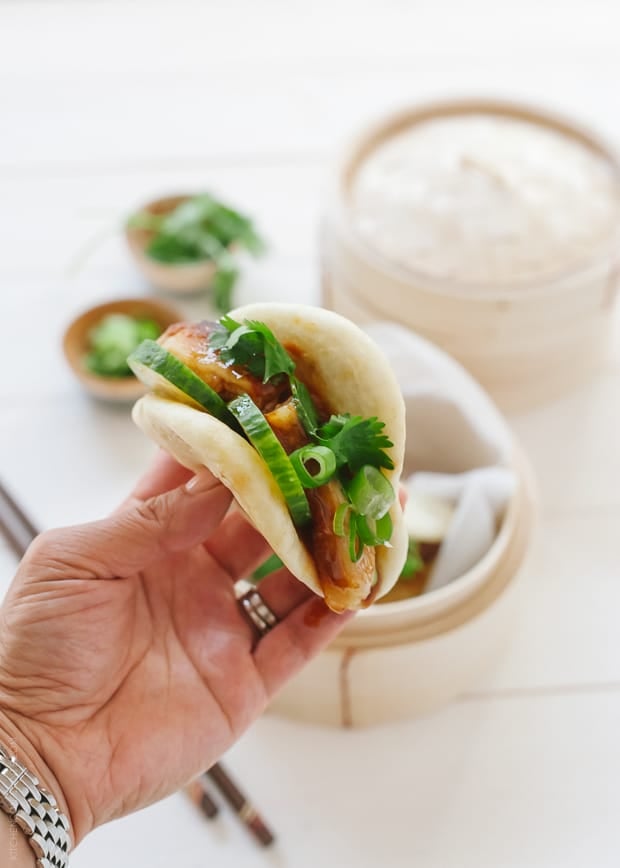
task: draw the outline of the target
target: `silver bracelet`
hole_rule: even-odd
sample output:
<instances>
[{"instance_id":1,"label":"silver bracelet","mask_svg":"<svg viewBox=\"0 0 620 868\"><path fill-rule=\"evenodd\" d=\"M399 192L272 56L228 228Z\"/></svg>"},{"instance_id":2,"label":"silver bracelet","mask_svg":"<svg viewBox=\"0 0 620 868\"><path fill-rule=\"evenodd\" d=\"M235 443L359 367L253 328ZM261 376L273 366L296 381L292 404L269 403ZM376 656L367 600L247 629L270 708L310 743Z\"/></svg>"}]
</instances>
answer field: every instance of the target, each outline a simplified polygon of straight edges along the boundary
<instances>
[{"instance_id":1,"label":"silver bracelet","mask_svg":"<svg viewBox=\"0 0 620 868\"><path fill-rule=\"evenodd\" d=\"M0 744L0 808L9 815L25 834L31 847L35 854L37 868L67 868L71 842L68 818L58 810L58 805L53 795L43 788L34 774L26 769L4 746Z\"/></svg>"}]
</instances>

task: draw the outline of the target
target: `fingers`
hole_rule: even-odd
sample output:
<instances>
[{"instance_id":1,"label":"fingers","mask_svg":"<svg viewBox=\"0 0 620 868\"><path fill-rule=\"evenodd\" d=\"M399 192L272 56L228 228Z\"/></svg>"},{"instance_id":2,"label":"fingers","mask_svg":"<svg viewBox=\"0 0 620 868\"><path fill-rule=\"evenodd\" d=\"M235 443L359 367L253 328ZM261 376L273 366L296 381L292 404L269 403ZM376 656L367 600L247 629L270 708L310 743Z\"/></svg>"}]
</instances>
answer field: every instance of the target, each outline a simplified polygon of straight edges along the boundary
<instances>
[{"instance_id":1,"label":"fingers","mask_svg":"<svg viewBox=\"0 0 620 868\"><path fill-rule=\"evenodd\" d=\"M401 484L399 488L398 495L399 502L402 510L404 510L406 506L408 499L408 492L405 486Z\"/></svg>"},{"instance_id":2,"label":"fingers","mask_svg":"<svg viewBox=\"0 0 620 868\"><path fill-rule=\"evenodd\" d=\"M309 588L296 578L285 568L281 568L262 579L257 588L261 597L279 619L283 619L295 608L303 602L316 596Z\"/></svg>"},{"instance_id":3,"label":"fingers","mask_svg":"<svg viewBox=\"0 0 620 868\"><path fill-rule=\"evenodd\" d=\"M322 598L313 596L299 605L264 637L259 642L254 653L255 664L263 680L267 694L270 698L298 671L342 630L354 613L348 612L339 616L329 610Z\"/></svg>"},{"instance_id":4,"label":"fingers","mask_svg":"<svg viewBox=\"0 0 620 868\"><path fill-rule=\"evenodd\" d=\"M270 552L270 546L247 519L237 508L228 515L219 527L217 536L210 540L206 547L210 554L235 581L248 575L266 559ZM184 467L163 450L158 450L150 467L117 511L122 511L138 501L143 501L186 483L192 478L192 471Z\"/></svg>"},{"instance_id":5,"label":"fingers","mask_svg":"<svg viewBox=\"0 0 620 868\"><path fill-rule=\"evenodd\" d=\"M278 622L282 622L301 604L311 598L316 598L313 592L290 573L287 568L284 567L268 575L259 582L255 589L266 605L275 616ZM248 624L252 641L252 647L257 648L264 638L251 621L249 617L244 612L244 619Z\"/></svg>"},{"instance_id":6,"label":"fingers","mask_svg":"<svg viewBox=\"0 0 620 868\"><path fill-rule=\"evenodd\" d=\"M222 520L231 503L231 493L211 473L205 471L192 478L188 484L136 503L101 521L44 533L35 542L29 552L30 563L41 568L47 577L65 578L113 578L130 576L163 557L199 544L211 534Z\"/></svg>"},{"instance_id":7,"label":"fingers","mask_svg":"<svg viewBox=\"0 0 620 868\"><path fill-rule=\"evenodd\" d=\"M160 449L156 453L149 468L136 484L130 495L124 500L119 509L123 509L137 500L144 500L173 489L188 482L193 475L192 471L182 466L165 451Z\"/></svg>"},{"instance_id":8,"label":"fingers","mask_svg":"<svg viewBox=\"0 0 620 868\"><path fill-rule=\"evenodd\" d=\"M211 555L231 577L235 581L248 576L266 559L270 552L270 547L262 535L253 527L245 516L237 509L233 509L218 529L218 533L211 538L204 546Z\"/></svg>"},{"instance_id":9,"label":"fingers","mask_svg":"<svg viewBox=\"0 0 620 868\"><path fill-rule=\"evenodd\" d=\"M279 623L259 641L254 652L255 664L262 677L267 693L270 697L310 659L331 641L354 614L350 612L340 615L331 612L323 600L297 579L287 569L283 568L263 578L258 587L259 593L267 605L279 619Z\"/></svg>"}]
</instances>

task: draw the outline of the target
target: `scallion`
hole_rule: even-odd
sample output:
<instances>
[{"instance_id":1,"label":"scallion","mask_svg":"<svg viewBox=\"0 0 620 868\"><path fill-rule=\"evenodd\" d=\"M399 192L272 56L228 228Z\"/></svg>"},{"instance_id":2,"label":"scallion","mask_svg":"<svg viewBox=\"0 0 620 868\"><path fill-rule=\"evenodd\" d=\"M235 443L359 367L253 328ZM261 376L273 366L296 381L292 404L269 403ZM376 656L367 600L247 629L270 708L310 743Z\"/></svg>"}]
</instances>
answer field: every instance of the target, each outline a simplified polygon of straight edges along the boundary
<instances>
[{"instance_id":1,"label":"scallion","mask_svg":"<svg viewBox=\"0 0 620 868\"><path fill-rule=\"evenodd\" d=\"M353 563L357 563L362 556L364 548L364 544L359 536L357 529L357 522L358 516L352 512L350 516L349 525L349 556L352 562Z\"/></svg>"},{"instance_id":2,"label":"scallion","mask_svg":"<svg viewBox=\"0 0 620 868\"><path fill-rule=\"evenodd\" d=\"M345 536L345 523L347 515L352 509L351 503L345 502L339 505L336 510L334 516L332 526L334 534L341 537Z\"/></svg>"},{"instance_id":3,"label":"scallion","mask_svg":"<svg viewBox=\"0 0 620 868\"><path fill-rule=\"evenodd\" d=\"M319 487L327 483L332 477L336 470L336 459L334 453L327 447L310 444L296 450L288 456L304 488L310 489ZM317 469L315 473L310 472L308 465L312 462L316 463Z\"/></svg>"},{"instance_id":4,"label":"scallion","mask_svg":"<svg viewBox=\"0 0 620 868\"><path fill-rule=\"evenodd\" d=\"M395 494L390 483L378 468L365 464L356 474L347 488L348 495L356 510L360 515L365 516L378 520L385 516L395 499Z\"/></svg>"},{"instance_id":5,"label":"scallion","mask_svg":"<svg viewBox=\"0 0 620 868\"><path fill-rule=\"evenodd\" d=\"M381 519L377 520L361 515L356 516L356 528L360 538L365 545L372 546L383 545L388 542L392 534L392 521L388 512Z\"/></svg>"}]
</instances>

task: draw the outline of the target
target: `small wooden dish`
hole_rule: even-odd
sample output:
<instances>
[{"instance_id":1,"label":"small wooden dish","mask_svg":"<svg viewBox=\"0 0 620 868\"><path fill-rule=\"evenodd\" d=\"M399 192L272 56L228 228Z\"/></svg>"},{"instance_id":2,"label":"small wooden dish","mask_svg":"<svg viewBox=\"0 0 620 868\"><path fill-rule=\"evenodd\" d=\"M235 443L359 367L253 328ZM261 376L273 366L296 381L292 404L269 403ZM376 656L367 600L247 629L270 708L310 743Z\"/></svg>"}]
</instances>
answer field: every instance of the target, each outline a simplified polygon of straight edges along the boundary
<instances>
[{"instance_id":1,"label":"small wooden dish","mask_svg":"<svg viewBox=\"0 0 620 868\"><path fill-rule=\"evenodd\" d=\"M126 314L133 317L147 317L156 321L164 329L173 323L183 319L182 314L174 308L158 301L145 298L116 300L89 308L70 323L63 337L63 350L68 363L79 382L93 396L110 401L119 402L132 402L145 393L145 386L133 376L117 378L98 375L88 370L85 365L84 359L90 347L89 334L93 327L108 314Z\"/></svg>"},{"instance_id":2,"label":"small wooden dish","mask_svg":"<svg viewBox=\"0 0 620 868\"><path fill-rule=\"evenodd\" d=\"M209 288L215 272L214 262L206 260L195 263L175 264L161 263L147 255L146 248L154 234L151 230L125 227L125 236L129 249L139 269L153 286L160 290L171 293L187 295L197 293ZM167 214L191 197L187 194L164 197L146 204L140 210L155 215Z\"/></svg>"}]
</instances>

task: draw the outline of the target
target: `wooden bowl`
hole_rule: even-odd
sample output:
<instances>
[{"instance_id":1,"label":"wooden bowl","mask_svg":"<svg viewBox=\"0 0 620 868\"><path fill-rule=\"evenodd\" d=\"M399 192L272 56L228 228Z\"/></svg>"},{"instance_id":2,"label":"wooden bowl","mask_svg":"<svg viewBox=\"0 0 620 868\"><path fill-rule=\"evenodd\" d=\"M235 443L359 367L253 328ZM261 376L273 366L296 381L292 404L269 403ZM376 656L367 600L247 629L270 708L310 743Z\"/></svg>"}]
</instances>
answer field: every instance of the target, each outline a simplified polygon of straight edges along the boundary
<instances>
[{"instance_id":1,"label":"wooden bowl","mask_svg":"<svg viewBox=\"0 0 620 868\"><path fill-rule=\"evenodd\" d=\"M214 262L207 260L195 263L168 264L159 262L147 255L146 249L154 233L145 229L127 227L125 229L125 236L130 251L139 269L153 286L165 292L188 295L197 293L209 288L215 272ZM156 215L168 214L191 196L186 194L165 197L153 201L143 206L140 210Z\"/></svg>"},{"instance_id":2,"label":"wooden bowl","mask_svg":"<svg viewBox=\"0 0 620 868\"><path fill-rule=\"evenodd\" d=\"M89 334L93 327L108 314L125 314L135 317L147 317L156 321L164 329L173 323L183 319L182 314L174 308L158 301L145 298L116 300L89 308L70 323L63 337L63 350L68 363L81 385L94 397L116 402L132 402L146 392L143 384L133 376L119 378L107 377L95 374L86 368L84 358L90 347Z\"/></svg>"}]
</instances>

